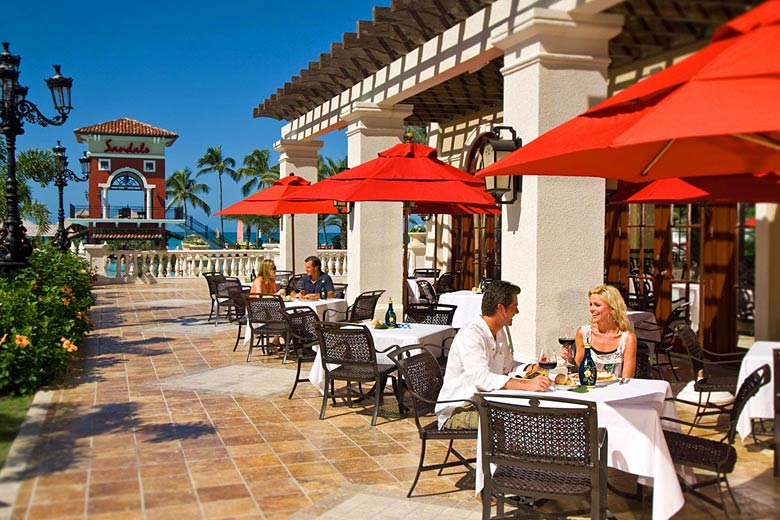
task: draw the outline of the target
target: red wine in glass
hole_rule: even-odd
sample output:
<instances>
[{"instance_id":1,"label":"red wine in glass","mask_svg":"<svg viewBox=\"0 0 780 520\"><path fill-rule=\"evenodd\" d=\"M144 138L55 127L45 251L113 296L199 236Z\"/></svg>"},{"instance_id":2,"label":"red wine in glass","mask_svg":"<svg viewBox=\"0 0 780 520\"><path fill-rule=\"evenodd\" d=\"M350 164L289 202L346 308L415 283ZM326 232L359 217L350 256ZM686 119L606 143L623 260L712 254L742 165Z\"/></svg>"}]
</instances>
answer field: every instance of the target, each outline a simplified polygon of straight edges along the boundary
<instances>
[{"instance_id":1,"label":"red wine in glass","mask_svg":"<svg viewBox=\"0 0 780 520\"><path fill-rule=\"evenodd\" d=\"M553 361L553 362L544 361L540 361L539 364L541 368L546 370L549 371L555 369L557 365L557 362Z\"/></svg>"}]
</instances>

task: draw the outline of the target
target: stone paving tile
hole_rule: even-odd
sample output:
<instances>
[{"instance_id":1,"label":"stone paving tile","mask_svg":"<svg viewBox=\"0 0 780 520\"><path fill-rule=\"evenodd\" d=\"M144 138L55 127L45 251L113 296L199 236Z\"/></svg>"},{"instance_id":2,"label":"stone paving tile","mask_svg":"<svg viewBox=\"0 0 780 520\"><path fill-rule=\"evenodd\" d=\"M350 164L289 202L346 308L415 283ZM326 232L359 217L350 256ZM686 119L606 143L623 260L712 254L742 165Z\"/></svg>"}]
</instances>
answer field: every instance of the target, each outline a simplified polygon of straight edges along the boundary
<instances>
[{"instance_id":1,"label":"stone paving tile","mask_svg":"<svg viewBox=\"0 0 780 520\"><path fill-rule=\"evenodd\" d=\"M203 281L177 282L164 280L155 286L104 286L94 289L98 300L91 313L97 328L80 348L81 357L72 367L65 385L51 392L51 400L38 444L23 475L9 519L116 519L173 520L222 518L293 519L330 518L413 519L480 519L481 506L464 471L456 468L440 476L433 472L423 472L412 499L405 496L416 471L420 442L412 420L399 418L393 402L382 405L377 427L370 427L372 405L328 406L325 421L318 420L322 396L310 385L302 383L291 401L287 397L296 364L282 365L278 357L257 355L247 364L243 345L233 352L236 328L231 323L208 324L208 295ZM771 451L736 442L740 461L730 480L746 517L772 519L780 508L780 494L771 473ZM609 494L609 509L620 518L649 519L649 507ZM684 508L675 518L692 519L720 517L721 513L688 496ZM431 442L425 459L443 458L447 446ZM633 476L610 474L625 490L633 487ZM474 443L458 442L459 451L467 455L475 453Z\"/></svg>"}]
</instances>

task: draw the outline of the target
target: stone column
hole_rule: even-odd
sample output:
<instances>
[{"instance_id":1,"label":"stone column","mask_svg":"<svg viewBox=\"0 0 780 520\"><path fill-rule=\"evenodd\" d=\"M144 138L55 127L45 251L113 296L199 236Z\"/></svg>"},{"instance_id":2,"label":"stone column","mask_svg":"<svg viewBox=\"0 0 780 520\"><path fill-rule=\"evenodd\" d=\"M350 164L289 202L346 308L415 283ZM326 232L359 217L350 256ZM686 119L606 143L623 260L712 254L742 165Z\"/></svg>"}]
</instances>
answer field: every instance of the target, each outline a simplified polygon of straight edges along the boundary
<instances>
[{"instance_id":1,"label":"stone column","mask_svg":"<svg viewBox=\"0 0 780 520\"><path fill-rule=\"evenodd\" d=\"M377 202L357 202L348 218L348 291L352 298L365 291L381 289L386 290L377 307L377 315L383 315L387 306L388 298L392 297L397 315L402 317L403 265L403 214L402 203ZM412 105L398 105L383 107L368 102L356 102L340 116L347 122L348 163L351 168L376 158L377 154L401 142L404 129L404 119L412 113Z\"/></svg>"},{"instance_id":2,"label":"stone column","mask_svg":"<svg viewBox=\"0 0 780 520\"><path fill-rule=\"evenodd\" d=\"M776 268L780 263L780 215L778 211L778 204L756 204L756 211L754 314L755 314L754 335L756 340L769 341L780 341L780 321L777 310L780 306L780 271Z\"/></svg>"},{"instance_id":3,"label":"stone column","mask_svg":"<svg viewBox=\"0 0 780 520\"><path fill-rule=\"evenodd\" d=\"M297 273L304 273L305 257L317 254L318 233L317 214L299 214L294 216L288 215L282 215L280 225L280 264L284 269L293 270ZM293 174L308 180L313 183L317 181L317 173L318 153L323 145L322 141L311 140L311 141L282 140L274 144L275 150L279 152L280 178ZM293 229L293 221L295 238L294 251L295 258L293 262L293 247L292 243Z\"/></svg>"},{"instance_id":4,"label":"stone column","mask_svg":"<svg viewBox=\"0 0 780 520\"><path fill-rule=\"evenodd\" d=\"M502 224L502 277L520 286L519 311L511 328L516 356L533 359L541 346L556 345L561 326L572 330L589 320L587 291L603 282L605 184L603 179L566 177L525 176L522 181L522 192L516 203L503 207ZM576 15L545 9L533 9L520 15L491 35L492 42L504 50L504 124L514 127L525 143L588 109L605 98L607 92L608 40L622 30L622 17L614 15Z\"/></svg>"},{"instance_id":5,"label":"stone column","mask_svg":"<svg viewBox=\"0 0 780 520\"><path fill-rule=\"evenodd\" d=\"M146 193L145 194L145 206L144 210L145 218L146 219L152 218L152 214L153 204L152 195L154 186L149 186L145 188ZM164 218L164 215L161 217Z\"/></svg>"},{"instance_id":6,"label":"stone column","mask_svg":"<svg viewBox=\"0 0 780 520\"><path fill-rule=\"evenodd\" d=\"M101 195L100 199L101 203L101 218L105 219L109 217L108 212L108 196L109 186L101 187Z\"/></svg>"}]
</instances>

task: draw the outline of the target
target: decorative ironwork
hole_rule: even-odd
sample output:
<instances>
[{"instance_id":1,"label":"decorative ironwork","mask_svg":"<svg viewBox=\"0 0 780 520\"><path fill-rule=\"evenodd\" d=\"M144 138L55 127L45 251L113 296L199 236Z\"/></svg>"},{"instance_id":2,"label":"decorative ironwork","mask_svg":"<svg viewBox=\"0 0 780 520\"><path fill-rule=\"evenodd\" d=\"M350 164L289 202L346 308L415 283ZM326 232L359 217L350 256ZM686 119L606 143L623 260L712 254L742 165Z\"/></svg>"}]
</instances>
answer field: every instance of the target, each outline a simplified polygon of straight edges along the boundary
<instances>
[{"instance_id":1,"label":"decorative ironwork","mask_svg":"<svg viewBox=\"0 0 780 520\"><path fill-rule=\"evenodd\" d=\"M125 173L117 176L112 182L110 189L114 190L129 191L142 191L143 189L140 180L136 176L129 173Z\"/></svg>"},{"instance_id":2,"label":"decorative ironwork","mask_svg":"<svg viewBox=\"0 0 780 520\"><path fill-rule=\"evenodd\" d=\"M59 126L65 122L71 109L70 91L72 84L72 79L61 75L59 65L54 65L55 74L45 81L49 88L57 115L52 118L45 117L34 104L26 99L28 88L18 83L21 57L10 54L8 42L2 42L3 51L0 55L0 83L2 87L2 96L0 100L0 129L6 140L7 155L6 206L6 218L0 230L0 267L11 268L24 267L30 264L27 259L33 250L29 240L24 235L25 231L20 217L18 195L18 183L16 175L16 137L24 133L23 125L25 121L42 126ZM60 195L60 215L62 215L62 199Z\"/></svg>"}]
</instances>

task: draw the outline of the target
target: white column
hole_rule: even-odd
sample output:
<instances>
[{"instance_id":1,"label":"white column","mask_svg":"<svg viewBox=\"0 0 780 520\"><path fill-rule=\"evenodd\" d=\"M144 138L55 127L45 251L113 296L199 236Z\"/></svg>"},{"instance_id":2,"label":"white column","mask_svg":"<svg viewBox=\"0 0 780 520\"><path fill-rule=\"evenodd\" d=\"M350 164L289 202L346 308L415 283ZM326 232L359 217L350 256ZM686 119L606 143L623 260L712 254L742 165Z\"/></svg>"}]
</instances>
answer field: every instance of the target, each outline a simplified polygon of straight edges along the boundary
<instances>
[{"instance_id":1,"label":"white column","mask_svg":"<svg viewBox=\"0 0 780 520\"><path fill-rule=\"evenodd\" d=\"M755 335L755 340L772 341L780 341L780 318L777 310L780 306L780 272L777 268L780 263L780 215L778 211L778 204L756 204L755 262L755 287L754 291Z\"/></svg>"},{"instance_id":2,"label":"white column","mask_svg":"<svg viewBox=\"0 0 780 520\"><path fill-rule=\"evenodd\" d=\"M504 208L502 222L502 277L520 286L519 309L511 330L516 354L522 357L535 357L540 347L557 344L557 335L563 325L572 330L589 320L587 291L603 282L604 218L604 179L527 176L522 180L522 193L517 202ZM579 16L575 19L563 12L544 9L535 9L523 13L491 35L493 43L504 50L504 124L514 127L525 143L586 110L605 98L607 92L608 40L622 30L622 18L614 15Z\"/></svg>"},{"instance_id":3,"label":"white column","mask_svg":"<svg viewBox=\"0 0 780 520\"><path fill-rule=\"evenodd\" d=\"M100 196L101 204L101 218L105 219L108 218L108 195L109 187L101 187L101 198Z\"/></svg>"},{"instance_id":4,"label":"white column","mask_svg":"<svg viewBox=\"0 0 780 520\"><path fill-rule=\"evenodd\" d=\"M295 253L294 268L296 273L304 273L304 261L306 257L317 254L318 233L317 214L300 214L294 216L294 230L292 225L293 219L291 215L283 215L281 219L280 234L280 265L285 269L293 270L293 256L292 237L294 232L295 240L294 249ZM323 145L322 141L308 141L282 140L275 143L274 147L280 154L280 177L284 177L294 174L313 183L317 181L317 171L318 153Z\"/></svg>"},{"instance_id":5,"label":"white column","mask_svg":"<svg viewBox=\"0 0 780 520\"><path fill-rule=\"evenodd\" d=\"M145 218L148 219L152 217L151 213L152 211L152 195L154 185L146 188L145 206L144 209ZM157 218L164 218L164 214L163 216Z\"/></svg>"},{"instance_id":6,"label":"white column","mask_svg":"<svg viewBox=\"0 0 780 520\"><path fill-rule=\"evenodd\" d=\"M350 295L356 296L365 291L383 289L387 291L377 306L377 315L384 315L388 299L392 297L397 315L402 317L403 265L403 216L402 203L376 202L356 203L348 219L348 288ZM378 157L377 153L385 150L401 142L404 128L404 119L412 113L412 105L396 105L389 107L381 107L373 103L357 102L340 116L347 122L348 163L351 168Z\"/></svg>"}]
</instances>

